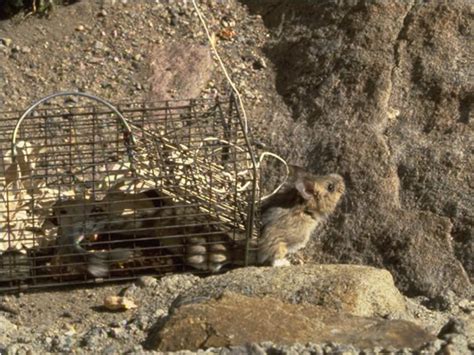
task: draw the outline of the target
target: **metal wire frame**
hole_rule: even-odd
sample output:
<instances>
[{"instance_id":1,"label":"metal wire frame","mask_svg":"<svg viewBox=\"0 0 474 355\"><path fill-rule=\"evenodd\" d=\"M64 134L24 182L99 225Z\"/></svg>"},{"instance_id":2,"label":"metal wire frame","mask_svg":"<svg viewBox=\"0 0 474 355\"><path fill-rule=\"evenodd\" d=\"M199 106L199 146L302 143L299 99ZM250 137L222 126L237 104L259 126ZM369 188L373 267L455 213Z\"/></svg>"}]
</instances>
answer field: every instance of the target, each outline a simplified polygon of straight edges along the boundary
<instances>
[{"instance_id":1,"label":"metal wire frame","mask_svg":"<svg viewBox=\"0 0 474 355\"><path fill-rule=\"evenodd\" d=\"M224 245L228 263L249 264L250 241L258 235L255 202L259 194L256 162L249 136L245 133L238 106L232 96L225 100L182 100L147 103L121 103L116 107L102 99L88 94L66 92L51 95L35 102L20 116L18 112L0 112L0 151L0 192L4 201L0 213L0 292L45 287L127 280L146 274L159 274L184 271L209 272L210 256L197 268L185 260L193 247L211 253ZM109 268L105 276L91 275L87 267L91 256L103 257ZM71 96L96 101L92 104L63 103L58 105L50 101ZM124 249L129 252L127 258L122 260L105 259L105 255Z\"/></svg>"}]
</instances>

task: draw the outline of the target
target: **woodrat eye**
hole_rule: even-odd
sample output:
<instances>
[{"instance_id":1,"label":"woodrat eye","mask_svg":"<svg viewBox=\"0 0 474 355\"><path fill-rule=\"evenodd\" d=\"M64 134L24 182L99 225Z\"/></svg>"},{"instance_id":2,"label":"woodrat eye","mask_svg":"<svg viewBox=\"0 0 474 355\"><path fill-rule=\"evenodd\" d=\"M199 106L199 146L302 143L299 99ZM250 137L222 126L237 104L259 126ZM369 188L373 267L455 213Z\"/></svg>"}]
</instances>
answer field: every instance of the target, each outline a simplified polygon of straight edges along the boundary
<instances>
[{"instance_id":1,"label":"woodrat eye","mask_svg":"<svg viewBox=\"0 0 474 355\"><path fill-rule=\"evenodd\" d=\"M329 183L327 186L327 190L330 192L334 192L335 188L335 185L333 183Z\"/></svg>"}]
</instances>

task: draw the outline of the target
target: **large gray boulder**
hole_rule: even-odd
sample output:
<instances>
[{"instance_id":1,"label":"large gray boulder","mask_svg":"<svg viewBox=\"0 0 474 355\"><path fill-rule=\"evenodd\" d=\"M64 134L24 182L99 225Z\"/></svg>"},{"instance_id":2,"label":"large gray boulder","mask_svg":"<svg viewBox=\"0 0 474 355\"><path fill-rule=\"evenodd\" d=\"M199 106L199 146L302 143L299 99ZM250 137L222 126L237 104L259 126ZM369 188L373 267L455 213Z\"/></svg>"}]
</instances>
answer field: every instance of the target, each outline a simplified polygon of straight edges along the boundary
<instances>
[{"instance_id":1,"label":"large gray boulder","mask_svg":"<svg viewBox=\"0 0 474 355\"><path fill-rule=\"evenodd\" d=\"M184 293L188 299L217 298L228 292L258 297L269 296L290 303L306 303L320 306L327 310L347 313L353 315L369 317L383 317L395 319L410 319L406 306L404 298L395 286L391 275L388 271L371 267L351 265L306 265L277 268L261 267L252 267L237 269L224 274L208 277L202 280Z\"/></svg>"}]
</instances>

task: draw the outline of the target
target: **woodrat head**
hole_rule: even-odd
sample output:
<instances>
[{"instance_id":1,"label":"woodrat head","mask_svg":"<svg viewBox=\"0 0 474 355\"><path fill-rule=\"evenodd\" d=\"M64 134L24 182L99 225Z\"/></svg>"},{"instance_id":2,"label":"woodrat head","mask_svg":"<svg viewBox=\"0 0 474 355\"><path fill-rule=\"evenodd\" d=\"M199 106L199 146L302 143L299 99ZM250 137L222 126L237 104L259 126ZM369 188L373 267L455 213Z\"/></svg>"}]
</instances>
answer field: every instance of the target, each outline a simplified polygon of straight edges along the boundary
<instances>
[{"instance_id":1,"label":"woodrat head","mask_svg":"<svg viewBox=\"0 0 474 355\"><path fill-rule=\"evenodd\" d=\"M296 189L302 198L305 205L306 209L323 216L327 216L333 212L345 191L345 186L343 178L339 174L321 175L314 175L305 171L302 168L291 166L294 184Z\"/></svg>"}]
</instances>

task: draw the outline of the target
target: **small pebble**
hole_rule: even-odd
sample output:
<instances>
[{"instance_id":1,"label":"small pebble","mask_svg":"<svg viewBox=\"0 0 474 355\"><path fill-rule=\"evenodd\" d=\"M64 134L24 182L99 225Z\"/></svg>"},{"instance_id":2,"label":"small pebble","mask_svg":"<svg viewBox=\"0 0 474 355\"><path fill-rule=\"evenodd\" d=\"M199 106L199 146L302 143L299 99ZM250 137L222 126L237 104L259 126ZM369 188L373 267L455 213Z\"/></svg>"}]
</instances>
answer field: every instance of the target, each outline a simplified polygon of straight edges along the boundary
<instances>
[{"instance_id":1,"label":"small pebble","mask_svg":"<svg viewBox=\"0 0 474 355\"><path fill-rule=\"evenodd\" d=\"M253 63L253 65L252 65L255 70L259 70L262 69L267 68L267 65L264 59L259 57Z\"/></svg>"},{"instance_id":2,"label":"small pebble","mask_svg":"<svg viewBox=\"0 0 474 355\"><path fill-rule=\"evenodd\" d=\"M8 38L0 38L0 43L8 47L12 44L12 39Z\"/></svg>"},{"instance_id":3,"label":"small pebble","mask_svg":"<svg viewBox=\"0 0 474 355\"><path fill-rule=\"evenodd\" d=\"M141 276L137 281L137 285L141 287L152 287L156 286L158 282L157 279L151 276Z\"/></svg>"},{"instance_id":4,"label":"small pebble","mask_svg":"<svg viewBox=\"0 0 474 355\"><path fill-rule=\"evenodd\" d=\"M104 44L102 42L98 41L97 40L94 44L94 48L100 50L104 48Z\"/></svg>"}]
</instances>

